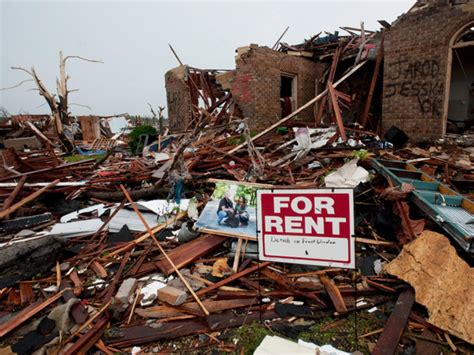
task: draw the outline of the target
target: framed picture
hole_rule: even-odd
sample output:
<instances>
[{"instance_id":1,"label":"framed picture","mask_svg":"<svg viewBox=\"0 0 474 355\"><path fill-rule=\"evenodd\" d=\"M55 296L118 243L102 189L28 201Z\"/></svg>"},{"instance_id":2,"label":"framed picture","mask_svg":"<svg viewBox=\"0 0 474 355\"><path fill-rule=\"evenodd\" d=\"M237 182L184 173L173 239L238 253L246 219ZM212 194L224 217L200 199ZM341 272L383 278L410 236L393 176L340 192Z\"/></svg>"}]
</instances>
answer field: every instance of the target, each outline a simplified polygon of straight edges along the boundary
<instances>
[{"instance_id":1,"label":"framed picture","mask_svg":"<svg viewBox=\"0 0 474 355\"><path fill-rule=\"evenodd\" d=\"M216 183L215 189L211 198L205 206L198 219L195 226L203 232L228 236L234 236L255 241L257 236L256 203L256 191L260 188L268 188L272 185L245 183L223 180L209 180Z\"/></svg>"}]
</instances>

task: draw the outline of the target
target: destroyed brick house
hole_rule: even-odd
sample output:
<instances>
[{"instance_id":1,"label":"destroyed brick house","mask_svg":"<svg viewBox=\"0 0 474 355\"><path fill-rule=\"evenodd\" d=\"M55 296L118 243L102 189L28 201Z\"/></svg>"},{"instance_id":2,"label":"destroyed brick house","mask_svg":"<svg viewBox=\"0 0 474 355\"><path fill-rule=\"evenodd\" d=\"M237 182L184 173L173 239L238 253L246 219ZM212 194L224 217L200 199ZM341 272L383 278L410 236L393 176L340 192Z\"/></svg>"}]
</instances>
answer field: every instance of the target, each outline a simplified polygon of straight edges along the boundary
<instances>
[{"instance_id":1,"label":"destroyed brick house","mask_svg":"<svg viewBox=\"0 0 474 355\"><path fill-rule=\"evenodd\" d=\"M391 25L381 20L383 28L377 32L346 27L340 27L347 35L320 33L294 46L281 42L270 48L253 44L236 49L236 68L232 70L202 70L183 65L167 72L165 77L171 130L187 130L199 115L199 107L219 111L219 118L230 116L249 118L251 128L261 130L291 113L325 90L328 81L340 79L349 68L364 59L370 59L350 79L341 84L337 99L344 98L340 103L345 124L358 122L367 130L383 133L393 126L400 128L414 141L440 137L448 131L457 133L469 128L474 120L474 65L472 61L473 48L474 4L470 1L420 0ZM308 109L298 113L295 123L318 125L327 121L326 115L333 113L326 107L324 98Z\"/></svg>"}]
</instances>

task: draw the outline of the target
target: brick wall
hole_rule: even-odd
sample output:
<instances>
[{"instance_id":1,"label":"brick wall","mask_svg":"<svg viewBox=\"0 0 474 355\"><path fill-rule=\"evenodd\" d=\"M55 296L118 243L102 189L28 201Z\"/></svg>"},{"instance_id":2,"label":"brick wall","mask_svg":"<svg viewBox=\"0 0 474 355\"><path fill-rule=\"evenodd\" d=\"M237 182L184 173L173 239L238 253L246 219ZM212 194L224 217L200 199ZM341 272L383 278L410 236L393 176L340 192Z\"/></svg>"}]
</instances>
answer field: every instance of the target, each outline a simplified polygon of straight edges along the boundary
<instances>
[{"instance_id":1,"label":"brick wall","mask_svg":"<svg viewBox=\"0 0 474 355\"><path fill-rule=\"evenodd\" d=\"M474 9L472 4L453 6L442 0L424 1L429 4L401 16L385 34L383 109L383 129L387 130L390 126L395 125L405 131L413 141L418 141L441 136L444 131L444 120L447 114L444 109L444 104L446 89L446 77L448 73L448 58L450 41L458 30L474 19Z\"/></svg>"},{"instance_id":2,"label":"brick wall","mask_svg":"<svg viewBox=\"0 0 474 355\"><path fill-rule=\"evenodd\" d=\"M242 113L243 117L250 118L249 123L253 129L264 129L281 118L280 89L282 72L297 76L297 107L300 107L315 96L315 79L321 77L325 65L316 63L309 59L302 57L291 56L280 52L274 51L266 47L260 47L252 45L246 50L242 51L236 58L236 67L235 74L230 84L230 88L234 99ZM314 117L313 111L309 108L299 115L297 119L313 121Z\"/></svg>"},{"instance_id":3,"label":"brick wall","mask_svg":"<svg viewBox=\"0 0 474 355\"><path fill-rule=\"evenodd\" d=\"M184 65L168 71L165 75L165 85L167 94L167 98L169 125L171 131L179 131L188 126L192 119L192 100L190 91L185 81L184 82L186 69Z\"/></svg>"}]
</instances>

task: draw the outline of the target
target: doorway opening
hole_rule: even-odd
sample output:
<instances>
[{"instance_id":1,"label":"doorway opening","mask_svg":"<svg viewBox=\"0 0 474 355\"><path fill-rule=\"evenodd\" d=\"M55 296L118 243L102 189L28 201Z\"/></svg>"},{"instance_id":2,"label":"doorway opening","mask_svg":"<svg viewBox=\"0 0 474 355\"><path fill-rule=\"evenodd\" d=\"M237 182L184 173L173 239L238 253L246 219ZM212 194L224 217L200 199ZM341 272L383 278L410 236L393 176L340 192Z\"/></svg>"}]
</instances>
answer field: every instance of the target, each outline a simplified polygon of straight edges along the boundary
<instances>
[{"instance_id":1,"label":"doorway opening","mask_svg":"<svg viewBox=\"0 0 474 355\"><path fill-rule=\"evenodd\" d=\"M281 73L280 97L281 105L281 117L285 117L292 113L297 107L297 76L292 74L285 73Z\"/></svg>"},{"instance_id":2,"label":"doorway opening","mask_svg":"<svg viewBox=\"0 0 474 355\"><path fill-rule=\"evenodd\" d=\"M455 37L451 49L451 68L449 84L449 91L446 127L445 133L461 133L466 130L474 128L474 61L471 60L474 56L474 22L463 29L459 35Z\"/></svg>"}]
</instances>

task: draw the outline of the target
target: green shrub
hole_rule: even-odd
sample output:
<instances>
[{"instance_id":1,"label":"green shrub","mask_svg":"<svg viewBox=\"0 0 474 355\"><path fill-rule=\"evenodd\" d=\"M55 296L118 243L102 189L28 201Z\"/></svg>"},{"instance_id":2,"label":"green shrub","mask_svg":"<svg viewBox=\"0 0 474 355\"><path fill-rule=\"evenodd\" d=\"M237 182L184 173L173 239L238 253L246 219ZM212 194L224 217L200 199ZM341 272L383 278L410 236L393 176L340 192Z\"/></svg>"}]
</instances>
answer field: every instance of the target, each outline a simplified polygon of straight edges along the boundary
<instances>
[{"instance_id":1,"label":"green shrub","mask_svg":"<svg viewBox=\"0 0 474 355\"><path fill-rule=\"evenodd\" d=\"M133 129L129 135L128 140L129 147L132 153L136 154L140 153L139 148L143 150L143 147L139 147L139 140L141 135L145 135L156 136L157 132L155 128L149 125L142 125Z\"/></svg>"}]
</instances>

